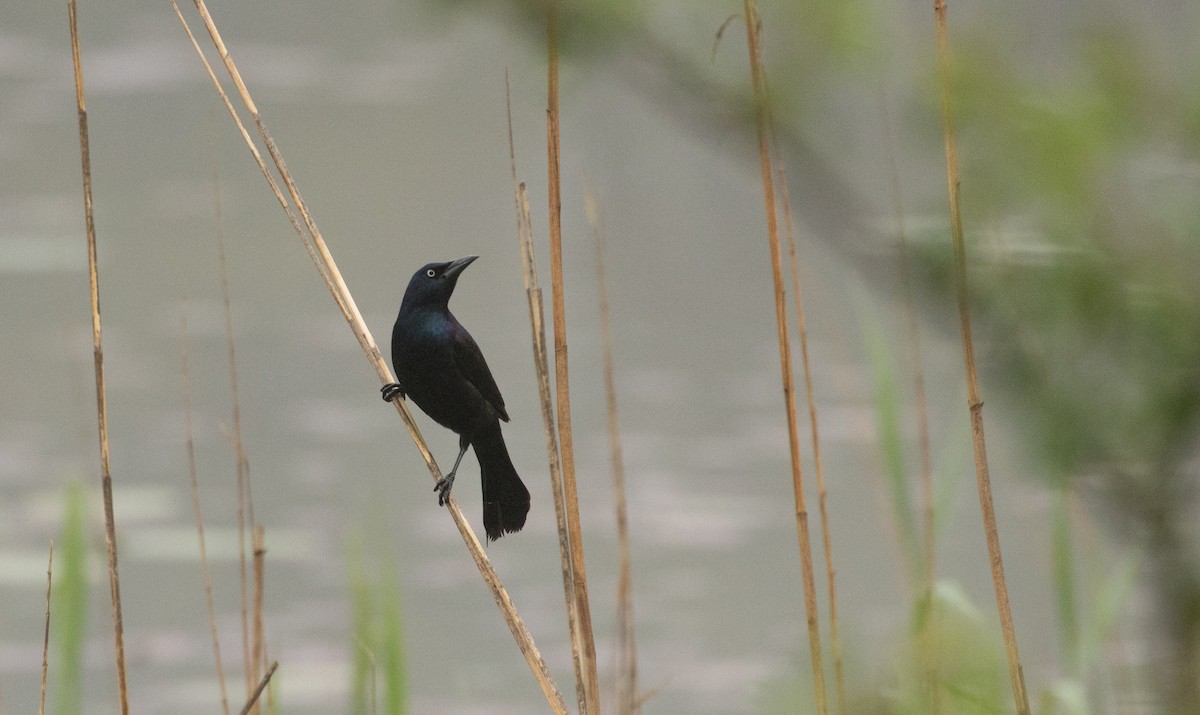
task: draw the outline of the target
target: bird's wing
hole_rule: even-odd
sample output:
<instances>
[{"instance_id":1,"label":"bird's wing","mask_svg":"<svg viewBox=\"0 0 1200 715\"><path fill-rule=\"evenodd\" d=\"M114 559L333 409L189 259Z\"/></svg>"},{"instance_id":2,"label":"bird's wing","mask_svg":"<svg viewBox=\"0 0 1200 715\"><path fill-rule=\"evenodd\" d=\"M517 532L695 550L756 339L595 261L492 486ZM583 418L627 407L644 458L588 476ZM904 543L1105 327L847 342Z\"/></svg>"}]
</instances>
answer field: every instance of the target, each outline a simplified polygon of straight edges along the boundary
<instances>
[{"instance_id":1,"label":"bird's wing","mask_svg":"<svg viewBox=\"0 0 1200 715\"><path fill-rule=\"evenodd\" d=\"M502 420L509 421L509 417L506 411L503 398L480 349L468 331L459 324L454 332L453 351L455 363L461 375L476 388L482 396L496 411Z\"/></svg>"}]
</instances>

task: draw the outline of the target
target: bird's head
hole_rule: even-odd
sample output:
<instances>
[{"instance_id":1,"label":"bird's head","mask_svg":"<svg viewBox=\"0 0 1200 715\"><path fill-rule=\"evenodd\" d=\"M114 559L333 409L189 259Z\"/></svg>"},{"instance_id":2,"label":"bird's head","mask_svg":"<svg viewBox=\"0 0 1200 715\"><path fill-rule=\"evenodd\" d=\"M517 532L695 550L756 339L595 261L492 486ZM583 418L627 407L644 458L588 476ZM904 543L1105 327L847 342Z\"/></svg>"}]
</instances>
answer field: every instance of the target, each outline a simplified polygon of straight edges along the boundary
<instances>
[{"instance_id":1,"label":"bird's head","mask_svg":"<svg viewBox=\"0 0 1200 715\"><path fill-rule=\"evenodd\" d=\"M462 271L479 257L471 255L448 262L429 263L415 272L410 281L404 296L402 307L412 308L426 306L446 306L454 290L458 278Z\"/></svg>"}]
</instances>

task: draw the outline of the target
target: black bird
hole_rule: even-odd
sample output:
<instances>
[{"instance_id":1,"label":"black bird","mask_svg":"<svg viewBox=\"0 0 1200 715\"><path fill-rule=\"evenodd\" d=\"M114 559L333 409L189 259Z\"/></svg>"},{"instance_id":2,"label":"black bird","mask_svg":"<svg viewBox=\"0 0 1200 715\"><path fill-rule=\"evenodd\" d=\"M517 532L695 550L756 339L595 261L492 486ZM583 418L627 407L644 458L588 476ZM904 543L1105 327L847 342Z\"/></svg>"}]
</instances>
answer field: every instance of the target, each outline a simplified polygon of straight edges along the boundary
<instances>
[{"instance_id":1,"label":"black bird","mask_svg":"<svg viewBox=\"0 0 1200 715\"><path fill-rule=\"evenodd\" d=\"M414 274L407 287L392 333L392 359L398 382L380 388L385 402L408 395L430 418L459 435L460 450L452 470L436 484L439 506L447 503L459 464L468 446L473 446L480 466L483 497L483 524L490 541L523 528L530 505L530 495L511 462L501 431L500 420L509 421L502 396L475 340L447 307L460 273L478 257L469 256L449 262L427 264Z\"/></svg>"}]
</instances>

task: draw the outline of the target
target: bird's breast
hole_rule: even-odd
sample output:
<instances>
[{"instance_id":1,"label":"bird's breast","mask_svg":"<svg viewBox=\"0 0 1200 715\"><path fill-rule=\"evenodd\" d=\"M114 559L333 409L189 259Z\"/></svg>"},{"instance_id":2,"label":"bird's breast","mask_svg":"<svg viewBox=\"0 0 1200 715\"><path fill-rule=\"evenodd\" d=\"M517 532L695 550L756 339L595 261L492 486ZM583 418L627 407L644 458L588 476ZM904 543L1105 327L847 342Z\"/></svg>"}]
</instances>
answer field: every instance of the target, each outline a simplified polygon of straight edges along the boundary
<instances>
[{"instance_id":1,"label":"bird's breast","mask_svg":"<svg viewBox=\"0 0 1200 715\"><path fill-rule=\"evenodd\" d=\"M393 335L393 361L399 381L410 399L436 422L461 434L472 431L482 408L482 398L474 387L461 373L455 361L454 350L454 325L450 321L427 319L398 320Z\"/></svg>"}]
</instances>

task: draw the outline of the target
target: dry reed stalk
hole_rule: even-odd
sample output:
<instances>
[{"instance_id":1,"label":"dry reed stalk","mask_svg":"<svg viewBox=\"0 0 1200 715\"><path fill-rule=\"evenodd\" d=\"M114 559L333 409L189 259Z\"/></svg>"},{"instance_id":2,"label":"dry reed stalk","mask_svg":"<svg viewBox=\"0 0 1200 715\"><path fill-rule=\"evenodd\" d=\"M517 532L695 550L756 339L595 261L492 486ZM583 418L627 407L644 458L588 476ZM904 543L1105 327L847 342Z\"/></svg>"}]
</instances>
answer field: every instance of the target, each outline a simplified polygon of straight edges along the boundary
<instances>
[{"instance_id":1,"label":"dry reed stalk","mask_svg":"<svg viewBox=\"0 0 1200 715\"><path fill-rule=\"evenodd\" d=\"M826 485L820 446L819 427L810 364L806 323L800 286L797 251L785 168L780 160L778 171L780 186L781 205L786 228L794 302L798 321L799 341L810 423L817 490L819 514L826 568L829 608L831 654L833 659L836 695L839 715L846 715L847 704L838 612L837 582L832 550L832 541ZM781 153L775 141L775 152L777 156Z\"/></svg>"},{"instance_id":2,"label":"dry reed stalk","mask_svg":"<svg viewBox=\"0 0 1200 715\"><path fill-rule=\"evenodd\" d=\"M521 242L523 270L530 313L534 360L546 438L560 556L560 561L578 703L582 711L585 703L581 629L579 621L578 601L575 596L575 582L572 574L570 542L566 518L560 455L558 447L552 394L550 384L541 288L537 285L536 268L533 261L530 210L525 184L521 182L517 191L519 214L518 234Z\"/></svg>"},{"instance_id":3,"label":"dry reed stalk","mask_svg":"<svg viewBox=\"0 0 1200 715\"><path fill-rule=\"evenodd\" d=\"M265 576L265 535L264 526L255 524L253 528L253 581L254 585L253 594L253 641L251 663L247 670L253 674L256 681L259 677L260 669L265 663L265 641L263 611ZM254 715L260 711L257 703L252 710Z\"/></svg>"},{"instance_id":4,"label":"dry reed stalk","mask_svg":"<svg viewBox=\"0 0 1200 715\"><path fill-rule=\"evenodd\" d=\"M275 178L267 167L258 149L228 96L224 91L219 80L199 45L177 4L176 0L170 0L174 11L209 77L217 91L257 166L280 205L293 229L300 238L307 253L321 276L343 316L348 321L352 320L349 312L335 286L305 229L286 199Z\"/></svg>"},{"instance_id":5,"label":"dry reed stalk","mask_svg":"<svg viewBox=\"0 0 1200 715\"><path fill-rule=\"evenodd\" d=\"M182 315L183 346L182 351L182 378L185 424L186 448L193 510L198 537L203 585L205 594L209 625L223 714L229 715L229 705L219 639L211 575L207 552L202 508L199 493L194 443L191 402L187 316L186 305Z\"/></svg>"},{"instance_id":6,"label":"dry reed stalk","mask_svg":"<svg viewBox=\"0 0 1200 715\"><path fill-rule=\"evenodd\" d=\"M547 355L542 295L538 282L533 252L531 216L525 184L517 181L512 125L511 96L508 74L506 68L505 81L511 176L514 194L521 263L529 310L535 372L537 378L549 466L559 547L561 569L578 705L582 709L585 703L582 657L583 645L571 561L570 542L565 514L560 454L558 445Z\"/></svg>"},{"instance_id":7,"label":"dry reed stalk","mask_svg":"<svg viewBox=\"0 0 1200 715\"><path fill-rule=\"evenodd\" d=\"M556 411L571 562L581 647L582 690L580 708L581 715L600 715L600 705L597 668L578 503L571 422L568 359L564 293L561 219L560 138L558 78L558 47L557 0L547 3L547 127L549 230L551 262L552 309L554 336Z\"/></svg>"},{"instance_id":8,"label":"dry reed stalk","mask_svg":"<svg viewBox=\"0 0 1200 715\"><path fill-rule=\"evenodd\" d=\"M263 691L269 683L279 664L277 661L271 663L267 671L248 697L246 702L239 715L249 715L253 709L257 713L257 703Z\"/></svg>"},{"instance_id":9,"label":"dry reed stalk","mask_svg":"<svg viewBox=\"0 0 1200 715\"><path fill-rule=\"evenodd\" d=\"M781 248L777 223L777 211L768 126L766 88L758 34L759 18L754 0L743 0L756 113L756 124L771 257L778 338L780 348L782 383L786 408L798 537L800 550L803 586L813 679L815 705L819 715L826 715L828 710L823 658L818 621L814 566L804 493L792 370L781 260Z\"/></svg>"},{"instance_id":10,"label":"dry reed stalk","mask_svg":"<svg viewBox=\"0 0 1200 715\"><path fill-rule=\"evenodd\" d=\"M799 278L798 255L786 168L780 157L777 172L780 189L781 208L786 230L794 301L798 324L799 340L809 416L818 499L818 506L825 562L829 605L830 637L839 715L846 715L847 705L838 608L836 569L834 565L826 483L821 452L819 429L808 348L808 335ZM763 72L764 96L768 99L767 112L768 129L775 156L782 157L764 67Z\"/></svg>"},{"instance_id":11,"label":"dry reed stalk","mask_svg":"<svg viewBox=\"0 0 1200 715\"><path fill-rule=\"evenodd\" d=\"M46 611L45 617L43 651L43 658L41 674L39 709L39 715L44 715L46 697L48 673L48 654L51 612L52 572L54 542L50 541L47 572Z\"/></svg>"},{"instance_id":12,"label":"dry reed stalk","mask_svg":"<svg viewBox=\"0 0 1200 715\"><path fill-rule=\"evenodd\" d=\"M599 311L601 323L607 420L613 481L619 559L616 604L618 629L617 710L620 715L633 715L641 711L637 690L637 664L631 581L631 557L623 457L618 418L613 359L613 343L605 264L604 239L599 227L595 198L589 187L585 187L585 213L594 238L597 278Z\"/></svg>"},{"instance_id":13,"label":"dry reed stalk","mask_svg":"<svg viewBox=\"0 0 1200 715\"><path fill-rule=\"evenodd\" d=\"M960 186L952 105L946 0L934 0L937 47L937 59L947 172L947 183L955 267L955 280L968 392L968 401L979 498L1001 628L1004 639L1011 683L1018 715L1029 715L1030 711L1017 644L1014 623L1007 588L989 475L982 410L983 403L980 397L974 356L967 282L964 234L960 200Z\"/></svg>"},{"instance_id":14,"label":"dry reed stalk","mask_svg":"<svg viewBox=\"0 0 1200 715\"><path fill-rule=\"evenodd\" d=\"M253 510L248 471L248 461L245 454L241 431L239 394L236 361L236 351L232 321L232 314L225 246L225 233L220 211L219 186L214 179L214 207L217 225L218 263L224 311L226 337L231 389L232 415L232 430L230 436L235 455L235 481L237 490L236 515L238 529L241 623L245 689L248 697L257 680L257 668L251 666L247 556L246 552L247 536L247 524L254 525Z\"/></svg>"},{"instance_id":15,"label":"dry reed stalk","mask_svg":"<svg viewBox=\"0 0 1200 715\"><path fill-rule=\"evenodd\" d=\"M241 469L238 467L236 478L237 496L236 517L238 533L239 578L240 616L243 675L246 696L250 695L254 686L253 662L251 656L249 614L249 583L246 552L246 528L244 502L244 484Z\"/></svg>"},{"instance_id":16,"label":"dry reed stalk","mask_svg":"<svg viewBox=\"0 0 1200 715\"><path fill-rule=\"evenodd\" d=\"M258 151L175 2L171 0L179 20L247 145L301 240L348 325L382 384L393 383L394 379L359 311L324 240L312 219L273 139L268 132L203 0L193 1L221 58L260 134L292 200L303 218L303 227L291 210L287 200L263 163ZM517 644L554 713L566 713L566 706L527 628L519 616L474 532L451 496L447 509L483 579L488 586ZM441 472L403 400L395 400L393 404L435 482L441 478Z\"/></svg>"},{"instance_id":17,"label":"dry reed stalk","mask_svg":"<svg viewBox=\"0 0 1200 715\"><path fill-rule=\"evenodd\" d=\"M250 694L257 680L257 676L250 668L249 581L246 554L247 494L249 487L247 481L247 471L248 463L245 457L241 435L235 344L233 334L225 245L224 227L221 218L220 191L214 163L213 199L217 230L218 263L225 317L226 338L231 382L232 429L227 435L235 452L235 483L237 491L236 516L238 539L240 615L243 673L246 696ZM252 507L248 521L253 524Z\"/></svg>"},{"instance_id":18,"label":"dry reed stalk","mask_svg":"<svg viewBox=\"0 0 1200 715\"><path fill-rule=\"evenodd\" d=\"M102 491L105 517L105 533L120 711L122 715L128 715L129 711L120 587L109 453L106 395L104 373L96 239L94 219L88 126L75 0L69 0L68 4L80 140L84 207L88 251L90 295L97 404L97 420L99 437Z\"/></svg>"}]
</instances>

